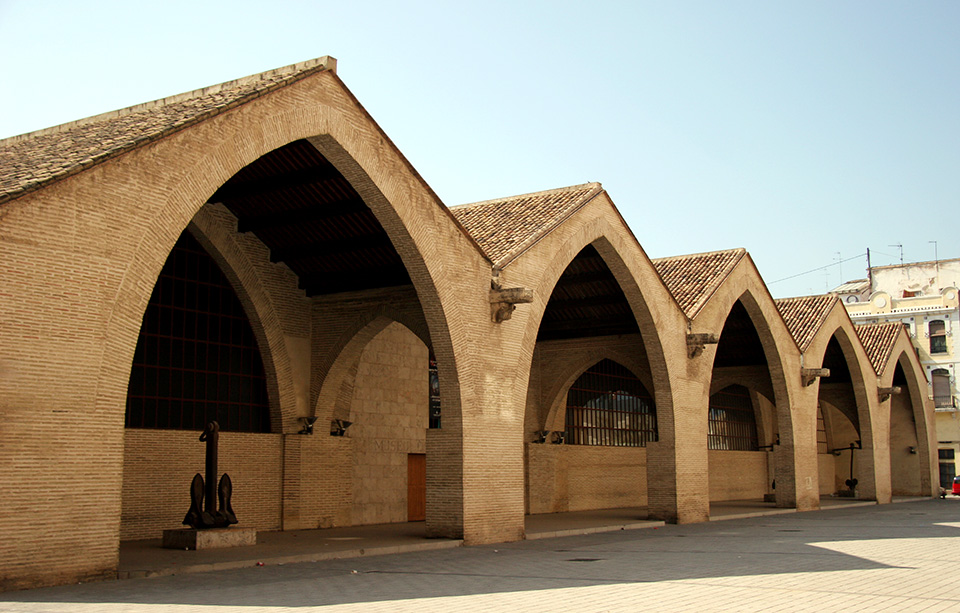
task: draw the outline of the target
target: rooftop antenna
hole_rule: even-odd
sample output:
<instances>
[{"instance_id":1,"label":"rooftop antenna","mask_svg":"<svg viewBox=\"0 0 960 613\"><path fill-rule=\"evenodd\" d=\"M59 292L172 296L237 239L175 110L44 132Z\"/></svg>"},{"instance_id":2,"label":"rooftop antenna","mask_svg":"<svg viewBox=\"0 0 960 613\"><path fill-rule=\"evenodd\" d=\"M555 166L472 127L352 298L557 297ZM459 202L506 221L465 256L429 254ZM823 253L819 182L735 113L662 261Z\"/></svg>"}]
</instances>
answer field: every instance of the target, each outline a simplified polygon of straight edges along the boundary
<instances>
[{"instance_id":1,"label":"rooftop antenna","mask_svg":"<svg viewBox=\"0 0 960 613\"><path fill-rule=\"evenodd\" d=\"M891 246L896 247L899 249L900 255L900 266L903 266L903 245L901 244L892 244L887 246Z\"/></svg>"},{"instance_id":2,"label":"rooftop antenna","mask_svg":"<svg viewBox=\"0 0 960 613\"><path fill-rule=\"evenodd\" d=\"M871 292L872 292L873 287L872 270L869 246L866 250L867 268L868 286Z\"/></svg>"},{"instance_id":3,"label":"rooftop antenna","mask_svg":"<svg viewBox=\"0 0 960 613\"><path fill-rule=\"evenodd\" d=\"M937 281L937 290L942 289L940 285L939 268L938 245L938 241L934 240L935 241L927 241L930 243L934 244L935 248L935 266Z\"/></svg>"},{"instance_id":4,"label":"rooftop antenna","mask_svg":"<svg viewBox=\"0 0 960 613\"><path fill-rule=\"evenodd\" d=\"M841 252L839 251L834 253L836 253L838 263L840 280L840 284L844 284L844 279L842 271L842 263Z\"/></svg>"}]
</instances>

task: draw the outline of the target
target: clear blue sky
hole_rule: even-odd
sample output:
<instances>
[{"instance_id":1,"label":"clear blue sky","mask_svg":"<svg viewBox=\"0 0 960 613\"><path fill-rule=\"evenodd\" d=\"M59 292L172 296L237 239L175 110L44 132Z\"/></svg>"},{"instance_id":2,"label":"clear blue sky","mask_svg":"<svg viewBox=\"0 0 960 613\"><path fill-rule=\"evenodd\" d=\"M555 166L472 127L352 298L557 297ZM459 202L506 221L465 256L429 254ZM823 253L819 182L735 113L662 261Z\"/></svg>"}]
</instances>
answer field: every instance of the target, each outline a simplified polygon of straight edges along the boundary
<instances>
[{"instance_id":1,"label":"clear blue sky","mask_svg":"<svg viewBox=\"0 0 960 613\"><path fill-rule=\"evenodd\" d=\"M0 0L0 63L4 85L0 103L0 137L10 136L325 55L337 56L342 79L445 202L451 205L592 181L602 182L651 258L742 246L749 250L775 297L820 293L842 281L838 262L872 249L874 265L897 263L901 243L905 261L932 260L936 240L941 259L960 257L960 8L958 0L914 2L480 2L183 2ZM841 264L845 279L864 277L864 257ZM775 281L822 266L828 269L781 282Z\"/></svg>"}]
</instances>

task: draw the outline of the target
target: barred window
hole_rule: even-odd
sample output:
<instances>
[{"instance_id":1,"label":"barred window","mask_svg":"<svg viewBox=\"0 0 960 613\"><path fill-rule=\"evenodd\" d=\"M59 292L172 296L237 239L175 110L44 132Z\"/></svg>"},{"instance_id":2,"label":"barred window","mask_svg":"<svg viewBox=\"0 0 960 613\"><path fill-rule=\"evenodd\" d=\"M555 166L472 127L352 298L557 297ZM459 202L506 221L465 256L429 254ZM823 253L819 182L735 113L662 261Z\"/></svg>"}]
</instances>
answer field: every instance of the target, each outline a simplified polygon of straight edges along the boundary
<instances>
[{"instance_id":1,"label":"barred window","mask_svg":"<svg viewBox=\"0 0 960 613\"><path fill-rule=\"evenodd\" d=\"M758 440L754 410L748 388L738 385L731 385L712 395L709 401L708 436L708 450L729 450L758 451Z\"/></svg>"},{"instance_id":2,"label":"barred window","mask_svg":"<svg viewBox=\"0 0 960 613\"><path fill-rule=\"evenodd\" d=\"M243 307L229 282L214 260L188 232L184 231L165 263L147 307L135 352L127 396L126 427L200 430L209 420L216 420L223 431L270 432L266 379L259 349Z\"/></svg>"},{"instance_id":3,"label":"barred window","mask_svg":"<svg viewBox=\"0 0 960 613\"><path fill-rule=\"evenodd\" d=\"M611 360L606 359L599 362L583 373L568 391L566 419L567 444L583 445L644 447L649 442L657 440L656 411L654 401L638 378L625 367Z\"/></svg>"},{"instance_id":4,"label":"barred window","mask_svg":"<svg viewBox=\"0 0 960 613\"><path fill-rule=\"evenodd\" d=\"M928 330L930 345L930 354L947 353L947 345L945 323L943 320L934 320L929 322Z\"/></svg>"}]
</instances>

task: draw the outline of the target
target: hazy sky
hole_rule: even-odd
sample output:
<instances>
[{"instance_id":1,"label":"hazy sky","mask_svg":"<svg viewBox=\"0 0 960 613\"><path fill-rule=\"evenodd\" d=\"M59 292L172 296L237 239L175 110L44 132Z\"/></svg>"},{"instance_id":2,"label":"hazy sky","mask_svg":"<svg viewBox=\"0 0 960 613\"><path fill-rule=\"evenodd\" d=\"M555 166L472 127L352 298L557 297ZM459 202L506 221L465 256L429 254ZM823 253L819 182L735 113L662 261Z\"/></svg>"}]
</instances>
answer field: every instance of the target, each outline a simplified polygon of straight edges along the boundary
<instances>
[{"instance_id":1,"label":"hazy sky","mask_svg":"<svg viewBox=\"0 0 960 613\"><path fill-rule=\"evenodd\" d=\"M202 2L0 0L0 65L4 84L0 102L0 137L10 136L325 55L337 57L341 78L448 206L592 181L601 181L651 258L745 246L776 297L824 292L844 279L864 277L865 259L857 256L871 247L874 266L899 262L901 243L905 261L933 260L936 244L941 259L960 257L960 1L890 2L480 2ZM778 280L821 267L826 269L784 281Z\"/></svg>"}]
</instances>

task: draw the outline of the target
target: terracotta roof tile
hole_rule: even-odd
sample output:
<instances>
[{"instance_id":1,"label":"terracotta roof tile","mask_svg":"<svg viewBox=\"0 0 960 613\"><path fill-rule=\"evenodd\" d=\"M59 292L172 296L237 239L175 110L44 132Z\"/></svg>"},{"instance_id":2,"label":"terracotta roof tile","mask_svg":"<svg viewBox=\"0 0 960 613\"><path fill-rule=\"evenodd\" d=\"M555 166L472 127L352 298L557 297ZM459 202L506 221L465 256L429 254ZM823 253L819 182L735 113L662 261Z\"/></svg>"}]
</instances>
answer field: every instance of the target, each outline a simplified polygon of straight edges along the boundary
<instances>
[{"instance_id":1,"label":"terracotta roof tile","mask_svg":"<svg viewBox=\"0 0 960 613\"><path fill-rule=\"evenodd\" d=\"M651 261L665 284L683 311L691 319L695 317L729 274L746 254L746 250L742 248L738 249L660 258Z\"/></svg>"},{"instance_id":2,"label":"terracotta roof tile","mask_svg":"<svg viewBox=\"0 0 960 613\"><path fill-rule=\"evenodd\" d=\"M856 325L857 333L872 365L878 376L883 374L898 336L904 328L903 323L893 322L885 323Z\"/></svg>"},{"instance_id":3,"label":"terracotta roof tile","mask_svg":"<svg viewBox=\"0 0 960 613\"><path fill-rule=\"evenodd\" d=\"M775 300L776 305L789 330L801 352L807 349L832 308L838 301L837 295L826 295L799 297Z\"/></svg>"},{"instance_id":4,"label":"terracotta roof tile","mask_svg":"<svg viewBox=\"0 0 960 613\"><path fill-rule=\"evenodd\" d=\"M509 263L524 250L531 246L601 192L602 188L598 182L457 206L449 208L456 219L461 223L480 246L489 259L497 266L501 268Z\"/></svg>"},{"instance_id":5,"label":"terracotta roof tile","mask_svg":"<svg viewBox=\"0 0 960 613\"><path fill-rule=\"evenodd\" d=\"M335 59L323 57L222 84L23 135L0 140L0 203L17 197L229 109L314 73L335 67Z\"/></svg>"}]
</instances>

